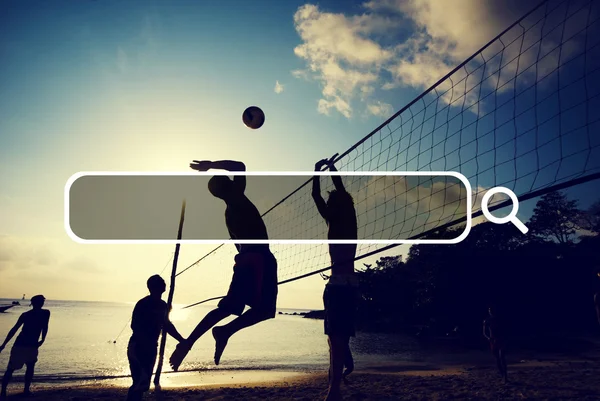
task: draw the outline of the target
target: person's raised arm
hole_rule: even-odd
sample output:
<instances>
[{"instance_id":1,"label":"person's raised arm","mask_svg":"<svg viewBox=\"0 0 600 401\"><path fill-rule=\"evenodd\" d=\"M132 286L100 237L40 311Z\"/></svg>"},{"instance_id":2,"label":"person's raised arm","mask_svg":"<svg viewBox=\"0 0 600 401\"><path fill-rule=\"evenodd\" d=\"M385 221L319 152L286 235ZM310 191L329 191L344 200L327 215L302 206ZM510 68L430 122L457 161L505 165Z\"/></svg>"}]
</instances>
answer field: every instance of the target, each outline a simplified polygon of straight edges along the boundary
<instances>
[{"instance_id":1,"label":"person's raised arm","mask_svg":"<svg viewBox=\"0 0 600 401\"><path fill-rule=\"evenodd\" d=\"M0 353L4 349L6 345L12 338L23 324L24 322L23 315L21 315L14 326L13 327L8 333L6 338L0 347Z\"/></svg>"},{"instance_id":2,"label":"person's raised arm","mask_svg":"<svg viewBox=\"0 0 600 401\"><path fill-rule=\"evenodd\" d=\"M484 321L483 326L483 333L484 337L488 340L490 340L490 338L487 333L487 321Z\"/></svg>"},{"instance_id":3,"label":"person's raised arm","mask_svg":"<svg viewBox=\"0 0 600 401\"><path fill-rule=\"evenodd\" d=\"M337 175L332 175L331 178L337 191L346 191L342 181L341 176ZM335 168L335 167L333 163L330 163L329 166L329 170L335 172L339 171ZM336 157L334 155L330 160L330 162Z\"/></svg>"},{"instance_id":4,"label":"person's raised arm","mask_svg":"<svg viewBox=\"0 0 600 401\"><path fill-rule=\"evenodd\" d=\"M207 171L211 169L217 169L229 171L233 172L237 172L246 171L246 167L244 163L239 161L226 160L214 161L202 161L194 160L190 165L191 168L198 171ZM246 182L246 177L242 175L236 175L233 180L236 185L241 192L245 192Z\"/></svg>"},{"instance_id":5,"label":"person's raised arm","mask_svg":"<svg viewBox=\"0 0 600 401\"><path fill-rule=\"evenodd\" d=\"M341 176L337 175L332 175L331 178L337 191L346 191L342 181ZM335 167L335 166L333 162L338 155L337 153L327 160L326 161L326 165L328 166L329 170L333 172L337 172L338 171Z\"/></svg>"},{"instance_id":6,"label":"person's raised arm","mask_svg":"<svg viewBox=\"0 0 600 401\"><path fill-rule=\"evenodd\" d=\"M240 171L246 171L245 164L239 161L226 160L214 161L201 161L195 160L189 165L192 169L200 171L207 171L210 169L219 169L233 172Z\"/></svg>"},{"instance_id":7,"label":"person's raised arm","mask_svg":"<svg viewBox=\"0 0 600 401\"><path fill-rule=\"evenodd\" d=\"M38 347L40 347L45 341L48 331L49 322L50 316L50 311L47 311L47 316L42 329L42 338L40 342L38 343Z\"/></svg>"},{"instance_id":8,"label":"person's raised arm","mask_svg":"<svg viewBox=\"0 0 600 401\"><path fill-rule=\"evenodd\" d=\"M324 219L327 220L327 207L325 202L321 195L320 180L320 176L316 175L313 177L312 196L314 201L316 205L319 212ZM326 164L327 160L323 159L315 164L315 171L320 171L322 167Z\"/></svg>"}]
</instances>

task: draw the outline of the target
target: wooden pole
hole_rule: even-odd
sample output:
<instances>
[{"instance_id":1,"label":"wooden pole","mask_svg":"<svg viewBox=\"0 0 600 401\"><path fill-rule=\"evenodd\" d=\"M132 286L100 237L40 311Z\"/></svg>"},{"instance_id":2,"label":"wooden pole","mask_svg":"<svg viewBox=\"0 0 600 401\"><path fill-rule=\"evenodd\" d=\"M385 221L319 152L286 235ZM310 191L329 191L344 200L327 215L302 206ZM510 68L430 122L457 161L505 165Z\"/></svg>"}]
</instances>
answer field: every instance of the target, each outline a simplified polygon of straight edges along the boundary
<instances>
[{"instance_id":1,"label":"wooden pole","mask_svg":"<svg viewBox=\"0 0 600 401\"><path fill-rule=\"evenodd\" d=\"M175 282L178 258L181 243L180 245L179 241L176 245L174 254L172 271L171 276L170 287L167 304L168 305L167 314L167 319L171 309L175 286ZM160 379L162 367L164 360L164 354L166 343L167 334L163 327L159 355L158 364L154 379L154 384L156 388L160 389ZM179 226L177 239L181 241L183 227L186 204L185 198L182 204Z\"/></svg>"}]
</instances>

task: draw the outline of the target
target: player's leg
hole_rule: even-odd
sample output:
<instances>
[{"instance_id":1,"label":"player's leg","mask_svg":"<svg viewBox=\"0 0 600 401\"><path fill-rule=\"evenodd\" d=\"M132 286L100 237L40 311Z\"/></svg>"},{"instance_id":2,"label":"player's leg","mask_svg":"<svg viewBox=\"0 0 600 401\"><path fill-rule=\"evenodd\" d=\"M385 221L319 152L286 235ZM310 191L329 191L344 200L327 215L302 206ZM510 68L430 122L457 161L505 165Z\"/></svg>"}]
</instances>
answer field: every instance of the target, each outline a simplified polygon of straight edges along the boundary
<instances>
[{"instance_id":1,"label":"player's leg","mask_svg":"<svg viewBox=\"0 0 600 401\"><path fill-rule=\"evenodd\" d=\"M177 345L175 350L170 357L169 362L173 370L177 371L179 367L191 349L194 343L211 328L220 321L231 315L230 311L220 306L219 307L209 312L199 323L187 339L183 342L181 342Z\"/></svg>"},{"instance_id":2,"label":"player's leg","mask_svg":"<svg viewBox=\"0 0 600 401\"><path fill-rule=\"evenodd\" d=\"M359 293L358 288L352 287L347 287L348 295L345 303L347 307L345 319L347 325L344 331L346 335L345 346L345 360L344 364L346 368L343 375L344 380L350 374L354 371L354 362L352 352L350 346L350 337L355 337L355 329L356 315L359 297Z\"/></svg>"},{"instance_id":3,"label":"player's leg","mask_svg":"<svg viewBox=\"0 0 600 401\"><path fill-rule=\"evenodd\" d=\"M186 342L190 347L203 335L211 328L219 322L224 319L230 316L232 314L225 309L221 308L216 308L208 313L199 323L186 340Z\"/></svg>"},{"instance_id":4,"label":"player's leg","mask_svg":"<svg viewBox=\"0 0 600 401\"><path fill-rule=\"evenodd\" d=\"M505 357L505 353L503 348L500 348L498 352L499 354L500 363L502 367L502 374L506 383L507 381L508 383L507 366Z\"/></svg>"},{"instance_id":5,"label":"player's leg","mask_svg":"<svg viewBox=\"0 0 600 401\"><path fill-rule=\"evenodd\" d=\"M22 347L17 346L13 346L11 351L7 368L2 380L2 388L0 394L6 394L7 387L12 378L14 371L22 368L25 364L25 355Z\"/></svg>"},{"instance_id":6,"label":"player's leg","mask_svg":"<svg viewBox=\"0 0 600 401\"><path fill-rule=\"evenodd\" d=\"M496 361L497 368L500 375L503 376L504 376L501 358L500 359L500 354L499 350L497 346L493 345L493 347L492 352Z\"/></svg>"},{"instance_id":7,"label":"player's leg","mask_svg":"<svg viewBox=\"0 0 600 401\"><path fill-rule=\"evenodd\" d=\"M127 401L137 401L141 400L143 393L139 389L140 385L141 371L141 366L135 347L135 343L131 339L128 345L127 352L130 369L132 380L132 384L128 391L127 397Z\"/></svg>"},{"instance_id":8,"label":"player's leg","mask_svg":"<svg viewBox=\"0 0 600 401\"><path fill-rule=\"evenodd\" d=\"M341 399L341 395L340 386L342 378L346 349L345 344L346 336L342 334L340 300L340 288L327 283L323 294L323 298L325 313L324 325L325 333L328 337L328 341L330 353L329 380L329 386L326 401Z\"/></svg>"},{"instance_id":9,"label":"player's leg","mask_svg":"<svg viewBox=\"0 0 600 401\"><path fill-rule=\"evenodd\" d=\"M340 388L344 364L345 349L345 345L344 343L345 339L343 336L331 335L329 337L331 361L330 364L330 377L328 394L326 400L336 400L341 399L341 393Z\"/></svg>"},{"instance_id":10,"label":"player's leg","mask_svg":"<svg viewBox=\"0 0 600 401\"><path fill-rule=\"evenodd\" d=\"M230 337L237 332L243 329L254 325L260 322L273 318L272 314L266 313L263 309L257 308L251 308L237 318L225 325L213 328L212 333L216 342L215 347L215 357L214 355L215 364L219 364L220 359Z\"/></svg>"},{"instance_id":11,"label":"player's leg","mask_svg":"<svg viewBox=\"0 0 600 401\"><path fill-rule=\"evenodd\" d=\"M149 346L145 346L138 350L139 354L139 358L141 363L141 367L139 388L141 395L150 390L151 380L155 363L156 363L157 351L156 347Z\"/></svg>"},{"instance_id":12,"label":"player's leg","mask_svg":"<svg viewBox=\"0 0 600 401\"><path fill-rule=\"evenodd\" d=\"M352 373L354 369L354 362L352 353L350 347L350 337L347 337L345 340L344 361L344 365L346 369L344 371L343 376L344 380L348 375Z\"/></svg>"},{"instance_id":13,"label":"player's leg","mask_svg":"<svg viewBox=\"0 0 600 401\"><path fill-rule=\"evenodd\" d=\"M224 305L234 314L240 316L227 324L213 329L213 333L216 343L214 360L217 365L230 337L238 331L275 317L278 290L277 285L277 263L272 254L251 253L238 256L231 288L231 296L229 302ZM246 305L252 306L248 311L242 313Z\"/></svg>"},{"instance_id":14,"label":"player's leg","mask_svg":"<svg viewBox=\"0 0 600 401\"><path fill-rule=\"evenodd\" d=\"M26 364L26 370L24 380L24 394L31 394L30 387L33 379L35 367L35 362L29 362L27 363Z\"/></svg>"},{"instance_id":15,"label":"player's leg","mask_svg":"<svg viewBox=\"0 0 600 401\"><path fill-rule=\"evenodd\" d=\"M14 370L9 364L3 377L2 382L1 390L0 394L2 397L6 397L7 387L12 377Z\"/></svg>"}]
</instances>

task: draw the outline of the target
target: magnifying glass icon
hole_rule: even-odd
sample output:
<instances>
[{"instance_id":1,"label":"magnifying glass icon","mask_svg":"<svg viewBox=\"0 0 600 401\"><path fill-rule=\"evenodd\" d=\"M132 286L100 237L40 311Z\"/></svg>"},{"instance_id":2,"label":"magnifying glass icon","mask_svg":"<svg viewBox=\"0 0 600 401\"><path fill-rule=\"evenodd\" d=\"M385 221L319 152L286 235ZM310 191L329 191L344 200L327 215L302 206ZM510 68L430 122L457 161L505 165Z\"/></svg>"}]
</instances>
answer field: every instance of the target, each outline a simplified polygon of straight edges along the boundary
<instances>
[{"instance_id":1,"label":"magnifying glass icon","mask_svg":"<svg viewBox=\"0 0 600 401\"><path fill-rule=\"evenodd\" d=\"M486 192L481 201L481 207L483 214L486 218L489 221L496 224L504 224L510 222L512 222L524 235L530 230L516 217L519 207L518 199L514 192L507 188L503 187L494 187ZM511 212L507 216L500 218L493 216L488 209L488 204L492 196L497 193L503 193L509 196L513 203Z\"/></svg>"}]
</instances>

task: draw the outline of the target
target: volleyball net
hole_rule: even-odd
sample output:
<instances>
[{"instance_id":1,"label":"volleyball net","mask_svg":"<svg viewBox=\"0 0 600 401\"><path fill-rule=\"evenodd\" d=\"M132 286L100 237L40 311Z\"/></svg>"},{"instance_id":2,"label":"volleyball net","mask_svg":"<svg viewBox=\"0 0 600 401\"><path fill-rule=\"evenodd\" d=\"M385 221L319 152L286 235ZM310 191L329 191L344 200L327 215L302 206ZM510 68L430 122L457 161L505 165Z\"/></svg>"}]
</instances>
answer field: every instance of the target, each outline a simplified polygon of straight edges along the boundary
<instances>
[{"instance_id":1,"label":"volleyball net","mask_svg":"<svg viewBox=\"0 0 600 401\"><path fill-rule=\"evenodd\" d=\"M334 163L338 170L357 172L392 171L455 171L467 177L472 187L470 211L473 217L480 215L480 202L486 190L498 186L510 188L522 201L548 192L600 178L600 98L600 1L548 0L529 12L361 140L339 155ZM464 224L466 192L460 189L449 196L448 181L444 190L436 192L432 176L414 186L387 186L383 177L354 192L351 179L347 184L354 198L357 215L369 216L358 229L376 236L403 239L414 239L432 235L438 229ZM327 226L319 215L311 195L312 184L308 181L262 214L271 237L283 237L286 230L301 228L325 231ZM330 263L327 244L276 245L270 245L278 261L280 283L292 281L327 269ZM179 270L178 276L194 273L194 280L214 281L216 276L223 278L205 298L218 297L226 292L229 275L224 276L222 269L232 265L236 250L233 245L221 245ZM391 248L383 244L359 244L357 252L357 260ZM508 206L506 199L495 197L491 210ZM333 188L330 178L322 177L322 193Z\"/></svg>"}]
</instances>

